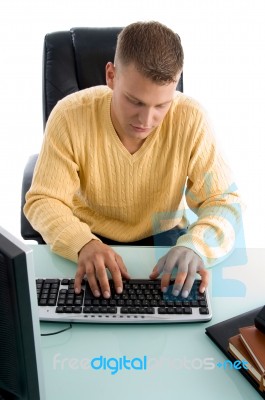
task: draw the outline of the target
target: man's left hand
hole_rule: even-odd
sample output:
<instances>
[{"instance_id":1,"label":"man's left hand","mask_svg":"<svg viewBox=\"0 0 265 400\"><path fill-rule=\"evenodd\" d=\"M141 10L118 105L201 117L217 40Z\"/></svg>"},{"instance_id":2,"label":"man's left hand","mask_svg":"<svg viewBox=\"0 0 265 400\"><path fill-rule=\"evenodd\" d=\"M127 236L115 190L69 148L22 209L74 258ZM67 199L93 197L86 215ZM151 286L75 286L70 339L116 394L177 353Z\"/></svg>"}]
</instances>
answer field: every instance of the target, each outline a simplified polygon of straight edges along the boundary
<instances>
[{"instance_id":1,"label":"man's left hand","mask_svg":"<svg viewBox=\"0 0 265 400\"><path fill-rule=\"evenodd\" d=\"M209 273L204 267L203 260L192 250L188 248L179 246L171 248L167 254L160 258L149 277L151 279L156 279L162 272L161 283L161 289L164 294L167 290L171 277L174 268L177 267L177 272L172 292L175 297L181 292L181 297L187 297L193 285L197 272L201 277L201 281L199 290L202 294L208 285L209 277Z\"/></svg>"}]
</instances>

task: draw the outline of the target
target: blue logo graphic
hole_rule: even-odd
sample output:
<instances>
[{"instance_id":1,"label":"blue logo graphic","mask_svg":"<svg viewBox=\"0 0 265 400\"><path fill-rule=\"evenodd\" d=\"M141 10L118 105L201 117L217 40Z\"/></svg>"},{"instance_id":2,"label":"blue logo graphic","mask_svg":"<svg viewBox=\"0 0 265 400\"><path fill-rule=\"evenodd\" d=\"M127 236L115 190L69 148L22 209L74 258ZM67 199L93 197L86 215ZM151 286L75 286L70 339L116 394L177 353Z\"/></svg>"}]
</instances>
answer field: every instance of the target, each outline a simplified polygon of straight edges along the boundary
<instances>
[{"instance_id":1,"label":"blue logo graphic","mask_svg":"<svg viewBox=\"0 0 265 400\"><path fill-rule=\"evenodd\" d=\"M248 362L244 360L240 361L241 360L237 360L233 362L230 360L226 359L223 363L219 362L216 365L219 369L224 368L222 369L236 370L243 369L241 368L248 370L248 365L247 367Z\"/></svg>"},{"instance_id":2,"label":"blue logo graphic","mask_svg":"<svg viewBox=\"0 0 265 400\"><path fill-rule=\"evenodd\" d=\"M130 360L126 356L118 357L120 358L115 358L113 357L109 358L103 357L101 354L101 356L93 358L90 363L93 370L102 370L100 369L106 370L110 370L112 375L116 374L119 371L124 370L122 369L129 370L146 370L147 368L147 355L142 358L140 358L136 357Z\"/></svg>"}]
</instances>

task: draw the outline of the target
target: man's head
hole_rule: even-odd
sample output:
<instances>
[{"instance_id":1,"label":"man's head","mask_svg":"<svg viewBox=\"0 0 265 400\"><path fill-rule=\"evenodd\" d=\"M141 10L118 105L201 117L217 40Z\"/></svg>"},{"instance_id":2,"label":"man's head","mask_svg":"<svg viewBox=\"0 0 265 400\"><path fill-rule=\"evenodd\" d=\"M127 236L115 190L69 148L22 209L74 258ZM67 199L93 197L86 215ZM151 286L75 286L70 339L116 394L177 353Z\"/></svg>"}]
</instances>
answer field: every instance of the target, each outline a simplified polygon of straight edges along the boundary
<instances>
[{"instance_id":1,"label":"man's head","mask_svg":"<svg viewBox=\"0 0 265 400\"><path fill-rule=\"evenodd\" d=\"M152 21L150 22L139 22L133 23L123 29L118 37L114 63L118 69L120 65L127 66L132 63L140 73L151 80L159 84L174 82L182 70L184 56L183 51L179 37L170 29L159 22Z\"/></svg>"},{"instance_id":2,"label":"man's head","mask_svg":"<svg viewBox=\"0 0 265 400\"><path fill-rule=\"evenodd\" d=\"M146 139L162 122L170 107L176 91L176 86L181 75L183 63L183 53L179 38L172 30L157 22L149 22L145 23L134 23L125 28L119 35L114 63L109 62L106 67L106 83L113 90L111 106L111 117L113 125L121 141L131 153L137 151Z\"/></svg>"}]
</instances>

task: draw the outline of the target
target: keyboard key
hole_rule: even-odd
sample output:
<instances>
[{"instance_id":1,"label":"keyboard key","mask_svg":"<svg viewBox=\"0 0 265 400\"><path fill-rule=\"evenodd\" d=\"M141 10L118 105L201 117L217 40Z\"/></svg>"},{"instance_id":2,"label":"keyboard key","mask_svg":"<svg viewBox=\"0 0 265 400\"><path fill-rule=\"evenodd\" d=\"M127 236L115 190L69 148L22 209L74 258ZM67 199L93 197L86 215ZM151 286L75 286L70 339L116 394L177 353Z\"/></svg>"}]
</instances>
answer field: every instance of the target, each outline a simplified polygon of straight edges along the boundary
<instances>
[{"instance_id":1,"label":"keyboard key","mask_svg":"<svg viewBox=\"0 0 265 400\"><path fill-rule=\"evenodd\" d=\"M147 314L154 314L155 313L155 309L152 307L148 307L145 309Z\"/></svg>"},{"instance_id":2,"label":"keyboard key","mask_svg":"<svg viewBox=\"0 0 265 400\"><path fill-rule=\"evenodd\" d=\"M92 313L92 308L94 307L90 306L85 306L87 307L83 307L83 313Z\"/></svg>"},{"instance_id":3,"label":"keyboard key","mask_svg":"<svg viewBox=\"0 0 265 400\"><path fill-rule=\"evenodd\" d=\"M64 309L64 313L72 313L73 307L69 306L65 306Z\"/></svg>"},{"instance_id":4,"label":"keyboard key","mask_svg":"<svg viewBox=\"0 0 265 400\"><path fill-rule=\"evenodd\" d=\"M177 301L173 302L176 304L173 304L177 307L182 307L182 301Z\"/></svg>"},{"instance_id":5,"label":"keyboard key","mask_svg":"<svg viewBox=\"0 0 265 400\"><path fill-rule=\"evenodd\" d=\"M37 289L41 289L42 287L42 282L41 284L37 284L36 287Z\"/></svg>"},{"instance_id":6,"label":"keyboard key","mask_svg":"<svg viewBox=\"0 0 265 400\"><path fill-rule=\"evenodd\" d=\"M45 284L58 284L59 286L60 280L58 279L45 279Z\"/></svg>"},{"instance_id":7,"label":"keyboard key","mask_svg":"<svg viewBox=\"0 0 265 400\"><path fill-rule=\"evenodd\" d=\"M192 308L190 307L184 307L183 309L183 313L186 314L192 314Z\"/></svg>"},{"instance_id":8,"label":"keyboard key","mask_svg":"<svg viewBox=\"0 0 265 400\"><path fill-rule=\"evenodd\" d=\"M200 315L201 314L209 314L209 311L207 307L203 308L205 307L203 307L199 308Z\"/></svg>"},{"instance_id":9,"label":"keyboard key","mask_svg":"<svg viewBox=\"0 0 265 400\"><path fill-rule=\"evenodd\" d=\"M108 313L115 314L117 313L117 307L111 307L108 309Z\"/></svg>"},{"instance_id":10,"label":"keyboard key","mask_svg":"<svg viewBox=\"0 0 265 400\"><path fill-rule=\"evenodd\" d=\"M80 306L74 306L72 312L75 313L81 313L82 311L82 307Z\"/></svg>"},{"instance_id":11,"label":"keyboard key","mask_svg":"<svg viewBox=\"0 0 265 400\"><path fill-rule=\"evenodd\" d=\"M181 307L177 307L175 308L176 314L183 314L183 308Z\"/></svg>"}]
</instances>

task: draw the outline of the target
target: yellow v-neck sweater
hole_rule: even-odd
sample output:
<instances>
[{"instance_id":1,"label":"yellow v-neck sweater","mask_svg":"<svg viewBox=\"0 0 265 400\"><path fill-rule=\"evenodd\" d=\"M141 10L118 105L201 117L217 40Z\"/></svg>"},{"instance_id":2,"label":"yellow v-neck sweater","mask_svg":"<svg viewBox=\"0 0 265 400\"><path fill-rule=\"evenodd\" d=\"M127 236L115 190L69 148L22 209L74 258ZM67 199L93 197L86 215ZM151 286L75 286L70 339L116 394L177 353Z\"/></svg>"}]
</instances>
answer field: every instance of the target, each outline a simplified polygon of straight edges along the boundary
<instances>
[{"instance_id":1,"label":"yellow v-neck sweater","mask_svg":"<svg viewBox=\"0 0 265 400\"><path fill-rule=\"evenodd\" d=\"M227 167L216 149L216 145L209 125L202 109L198 103L180 93L177 94L162 124L151 133L137 152L131 155L121 142L113 127L110 116L111 90L105 86L100 86L81 91L66 97L54 108L47 123L43 146L36 166L32 185L26 197L25 214L35 229L40 232L46 242L51 245L53 251L69 259L76 261L81 248L98 234L122 242L135 241L172 228L177 225L181 227L187 226L185 203L197 214L198 220L190 226L187 233L179 238L176 246L184 246L194 250L202 257L206 265L214 264L219 257L225 256L232 248L240 218L239 198Z\"/></svg>"}]
</instances>

